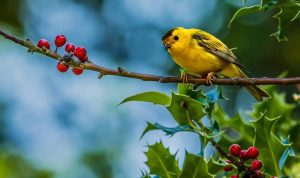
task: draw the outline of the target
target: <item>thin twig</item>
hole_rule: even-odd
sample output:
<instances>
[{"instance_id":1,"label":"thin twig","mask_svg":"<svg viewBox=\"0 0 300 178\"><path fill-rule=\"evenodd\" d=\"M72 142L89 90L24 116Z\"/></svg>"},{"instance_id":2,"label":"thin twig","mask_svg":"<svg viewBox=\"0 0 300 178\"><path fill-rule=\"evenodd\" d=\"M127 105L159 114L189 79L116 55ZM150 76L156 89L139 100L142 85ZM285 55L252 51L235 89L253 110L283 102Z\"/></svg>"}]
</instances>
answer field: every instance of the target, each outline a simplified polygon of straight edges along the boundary
<instances>
[{"instance_id":1,"label":"thin twig","mask_svg":"<svg viewBox=\"0 0 300 178\"><path fill-rule=\"evenodd\" d=\"M82 64L71 61L67 63L69 66L76 67L81 67L87 70L95 71L100 73L99 78L100 78L106 75L111 75L123 77L139 79L145 81L154 81L162 83L179 83L183 82L183 78L176 76L162 76L145 74L132 72L127 71L120 67L116 70L103 67L90 62ZM223 79L225 78L219 79L217 78L212 81L212 84L219 85L272 85L270 84L277 85L292 85L300 83L300 77L284 78L267 78L229 78ZM62 60L62 56L50 50L44 48L40 48L34 45L28 40L21 40L16 37L4 32L5 31L0 30L0 35L7 39L27 48L29 52L36 52L49 57L56 60ZM191 78L186 82L199 85L207 85L206 79L196 78L197 77Z\"/></svg>"}]
</instances>

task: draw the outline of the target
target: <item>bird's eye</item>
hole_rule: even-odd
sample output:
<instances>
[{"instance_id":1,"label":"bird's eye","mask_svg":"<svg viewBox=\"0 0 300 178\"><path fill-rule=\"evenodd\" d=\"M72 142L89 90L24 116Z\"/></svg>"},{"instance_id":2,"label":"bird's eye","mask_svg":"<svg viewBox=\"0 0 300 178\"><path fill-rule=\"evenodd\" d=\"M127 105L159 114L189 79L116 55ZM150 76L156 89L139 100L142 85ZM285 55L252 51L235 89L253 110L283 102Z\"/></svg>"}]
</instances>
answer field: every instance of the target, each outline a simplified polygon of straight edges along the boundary
<instances>
[{"instance_id":1,"label":"bird's eye","mask_svg":"<svg viewBox=\"0 0 300 178\"><path fill-rule=\"evenodd\" d=\"M176 41L180 39L179 38L176 34L174 37L174 41L175 39Z\"/></svg>"}]
</instances>

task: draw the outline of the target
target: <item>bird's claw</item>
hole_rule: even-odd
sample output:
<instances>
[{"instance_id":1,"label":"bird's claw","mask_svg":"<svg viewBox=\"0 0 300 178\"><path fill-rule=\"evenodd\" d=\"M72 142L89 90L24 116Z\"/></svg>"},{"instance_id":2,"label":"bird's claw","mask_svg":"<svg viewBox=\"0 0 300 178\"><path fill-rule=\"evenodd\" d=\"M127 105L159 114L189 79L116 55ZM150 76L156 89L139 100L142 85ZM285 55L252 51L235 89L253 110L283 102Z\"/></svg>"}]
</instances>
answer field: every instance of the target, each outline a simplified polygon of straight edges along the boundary
<instances>
[{"instance_id":1,"label":"bird's claw","mask_svg":"<svg viewBox=\"0 0 300 178\"><path fill-rule=\"evenodd\" d=\"M212 83L216 78L213 72L211 72L207 74L206 81L207 85L212 85Z\"/></svg>"},{"instance_id":2,"label":"bird's claw","mask_svg":"<svg viewBox=\"0 0 300 178\"><path fill-rule=\"evenodd\" d=\"M185 73L184 72L181 76L181 79L182 83L188 83L189 74Z\"/></svg>"}]
</instances>

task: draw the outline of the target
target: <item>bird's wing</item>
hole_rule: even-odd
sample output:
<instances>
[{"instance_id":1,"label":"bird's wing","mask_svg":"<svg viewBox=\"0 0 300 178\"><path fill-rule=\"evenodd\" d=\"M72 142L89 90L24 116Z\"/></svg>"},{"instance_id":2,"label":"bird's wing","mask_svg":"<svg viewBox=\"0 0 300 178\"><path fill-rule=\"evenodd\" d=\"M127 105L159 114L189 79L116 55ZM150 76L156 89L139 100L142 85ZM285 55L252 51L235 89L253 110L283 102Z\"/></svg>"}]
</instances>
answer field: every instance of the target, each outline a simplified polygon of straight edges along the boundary
<instances>
[{"instance_id":1,"label":"bird's wing","mask_svg":"<svg viewBox=\"0 0 300 178\"><path fill-rule=\"evenodd\" d=\"M234 64L236 64L236 65L244 68L244 66L237 58L229 48L223 43L219 40L213 36L209 34L202 31L201 32L193 34L192 37L193 39L197 40L198 45L202 47L209 52L214 54L221 58L222 59Z\"/></svg>"}]
</instances>

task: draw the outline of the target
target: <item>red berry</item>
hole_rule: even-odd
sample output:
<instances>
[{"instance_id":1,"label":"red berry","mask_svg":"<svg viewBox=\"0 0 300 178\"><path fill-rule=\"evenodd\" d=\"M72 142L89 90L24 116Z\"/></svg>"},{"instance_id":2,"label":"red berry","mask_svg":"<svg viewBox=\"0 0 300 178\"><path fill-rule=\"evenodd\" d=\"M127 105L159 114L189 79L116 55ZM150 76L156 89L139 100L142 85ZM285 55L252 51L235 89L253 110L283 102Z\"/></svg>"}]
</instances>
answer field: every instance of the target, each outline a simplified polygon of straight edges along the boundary
<instances>
[{"instance_id":1,"label":"red berry","mask_svg":"<svg viewBox=\"0 0 300 178\"><path fill-rule=\"evenodd\" d=\"M244 160L247 160L248 158L248 151L246 150L241 150L240 157L241 158Z\"/></svg>"},{"instance_id":2,"label":"red berry","mask_svg":"<svg viewBox=\"0 0 300 178\"><path fill-rule=\"evenodd\" d=\"M251 164L251 168L254 170L258 170L263 166L260 160L253 160Z\"/></svg>"},{"instance_id":3,"label":"red berry","mask_svg":"<svg viewBox=\"0 0 300 178\"><path fill-rule=\"evenodd\" d=\"M248 158L252 159L256 159L258 157L259 153L259 151L256 147L252 146L253 147L249 147L247 151L248 151L248 155L247 153L248 157Z\"/></svg>"},{"instance_id":4,"label":"red berry","mask_svg":"<svg viewBox=\"0 0 300 178\"><path fill-rule=\"evenodd\" d=\"M63 46L66 42L66 37L63 35L57 35L55 39L55 44L58 48L59 47Z\"/></svg>"},{"instance_id":5,"label":"red berry","mask_svg":"<svg viewBox=\"0 0 300 178\"><path fill-rule=\"evenodd\" d=\"M81 60L85 60L85 58L87 55L86 49L83 47L76 47L74 51L74 55L81 61Z\"/></svg>"},{"instance_id":6,"label":"red berry","mask_svg":"<svg viewBox=\"0 0 300 178\"><path fill-rule=\"evenodd\" d=\"M87 61L88 60L88 56L85 56L83 59L79 58L79 60L83 63Z\"/></svg>"},{"instance_id":7,"label":"red berry","mask_svg":"<svg viewBox=\"0 0 300 178\"><path fill-rule=\"evenodd\" d=\"M239 145L237 144L232 144L229 148L230 153L234 156L239 156L241 151L241 149Z\"/></svg>"},{"instance_id":8,"label":"red berry","mask_svg":"<svg viewBox=\"0 0 300 178\"><path fill-rule=\"evenodd\" d=\"M50 43L45 39L40 39L38 42L37 46L41 48L44 47L48 49L50 49Z\"/></svg>"},{"instance_id":9,"label":"red berry","mask_svg":"<svg viewBox=\"0 0 300 178\"><path fill-rule=\"evenodd\" d=\"M72 71L75 75L79 75L83 73L83 68L78 68L74 67L73 69L72 67Z\"/></svg>"},{"instance_id":10,"label":"red berry","mask_svg":"<svg viewBox=\"0 0 300 178\"><path fill-rule=\"evenodd\" d=\"M234 168L230 165L225 165L227 166L223 166L225 167L223 168L225 172L228 172L232 170Z\"/></svg>"},{"instance_id":11,"label":"red berry","mask_svg":"<svg viewBox=\"0 0 300 178\"><path fill-rule=\"evenodd\" d=\"M233 175L229 178L239 178L239 176L237 175Z\"/></svg>"},{"instance_id":12,"label":"red berry","mask_svg":"<svg viewBox=\"0 0 300 178\"><path fill-rule=\"evenodd\" d=\"M61 62L60 61L57 65L57 69L61 72L66 72L68 70L69 66Z\"/></svg>"},{"instance_id":13,"label":"red berry","mask_svg":"<svg viewBox=\"0 0 300 178\"><path fill-rule=\"evenodd\" d=\"M66 43L65 51L68 53L74 52L75 48L75 45L72 43L68 43L67 45Z\"/></svg>"}]
</instances>

